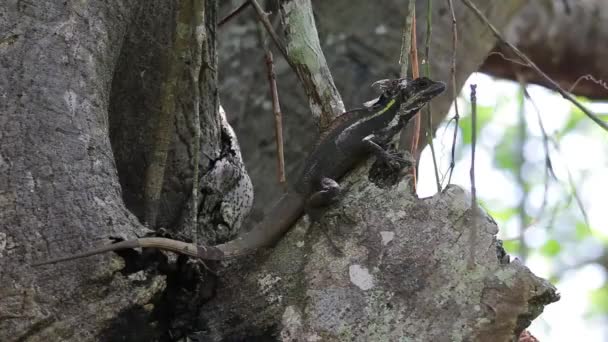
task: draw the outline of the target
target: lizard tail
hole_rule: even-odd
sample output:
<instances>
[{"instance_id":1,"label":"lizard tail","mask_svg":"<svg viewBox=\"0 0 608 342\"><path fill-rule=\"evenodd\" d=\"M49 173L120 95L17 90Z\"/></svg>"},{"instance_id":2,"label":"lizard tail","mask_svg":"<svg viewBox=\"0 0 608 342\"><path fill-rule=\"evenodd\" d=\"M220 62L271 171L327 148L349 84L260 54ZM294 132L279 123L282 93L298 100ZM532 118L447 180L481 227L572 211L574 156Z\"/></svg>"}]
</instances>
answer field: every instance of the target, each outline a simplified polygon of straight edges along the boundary
<instances>
[{"instance_id":1,"label":"lizard tail","mask_svg":"<svg viewBox=\"0 0 608 342\"><path fill-rule=\"evenodd\" d=\"M290 192L283 195L269 211L262 221L254 226L251 230L226 243L209 247L202 246L198 247L198 257L203 259L212 260L221 260L253 253L259 249L264 247L268 247L276 243L304 213L305 200L303 196L295 192Z\"/></svg>"},{"instance_id":2,"label":"lizard tail","mask_svg":"<svg viewBox=\"0 0 608 342\"><path fill-rule=\"evenodd\" d=\"M123 241L116 243L102 246L86 252L47 260L39 262L32 263L31 266L38 266L50 264L82 258L117 250L130 249L142 247L143 248L155 248L170 251L195 257L199 257L198 253L198 249L195 245L172 239L151 237L152 238L143 238Z\"/></svg>"},{"instance_id":3,"label":"lizard tail","mask_svg":"<svg viewBox=\"0 0 608 342\"><path fill-rule=\"evenodd\" d=\"M304 212L304 200L302 196L296 193L288 193L282 197L269 213L275 213L266 217L250 231L226 243L215 246L199 246L181 241L164 238L152 237L129 240L102 246L86 252L33 263L32 266L38 266L78 259L112 251L137 248L156 248L206 260L220 260L252 253L260 248L274 244Z\"/></svg>"}]
</instances>

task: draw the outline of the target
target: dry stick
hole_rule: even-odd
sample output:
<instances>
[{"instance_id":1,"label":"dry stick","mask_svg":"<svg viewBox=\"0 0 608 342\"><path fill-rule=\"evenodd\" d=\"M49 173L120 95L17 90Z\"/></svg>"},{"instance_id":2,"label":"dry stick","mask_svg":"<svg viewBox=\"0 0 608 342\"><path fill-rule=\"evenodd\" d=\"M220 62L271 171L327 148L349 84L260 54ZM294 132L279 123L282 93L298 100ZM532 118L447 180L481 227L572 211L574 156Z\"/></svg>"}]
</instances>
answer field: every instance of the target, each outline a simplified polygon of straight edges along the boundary
<instances>
[{"instance_id":1,"label":"dry stick","mask_svg":"<svg viewBox=\"0 0 608 342\"><path fill-rule=\"evenodd\" d=\"M454 119L455 124L452 144L451 151L451 159L449 169L449 174L447 184L448 186L451 182L452 175L455 167L455 150L457 135L459 127L458 126L460 117L458 108L457 95L456 68L456 55L458 38L457 33L457 24L454 10L452 0L448 0L448 7L451 13L452 23L452 46L451 69L450 69L452 85L452 95L454 103L455 112Z\"/></svg>"},{"instance_id":2,"label":"dry stick","mask_svg":"<svg viewBox=\"0 0 608 342\"><path fill-rule=\"evenodd\" d=\"M415 16L415 0L410 0L408 6L408 15L405 22L403 31L402 40L402 44L400 53L399 64L401 65L400 72L400 77L403 78L407 77L409 58L409 54L411 50L412 32L412 21Z\"/></svg>"},{"instance_id":3,"label":"dry stick","mask_svg":"<svg viewBox=\"0 0 608 342\"><path fill-rule=\"evenodd\" d=\"M283 2L280 12L285 30L285 36L288 41L287 46L291 49L286 49L273 29L266 14L255 0L250 0L255 9L259 19L264 26L292 69L298 77L306 93L313 117L318 120L318 125L321 130L327 128L331 120L344 112L344 105L333 80L318 39L318 34L314 21L310 0ZM288 53L292 50L293 54Z\"/></svg>"},{"instance_id":4,"label":"dry stick","mask_svg":"<svg viewBox=\"0 0 608 342\"><path fill-rule=\"evenodd\" d=\"M419 77L419 73L418 54L417 50L416 27L416 18L415 13L412 18L412 41L410 53L410 57L412 66L412 77L415 79ZM419 111L414 116L414 133L410 145L410 151L415 160L419 160L417 151L418 149L419 138L421 126L421 116ZM413 189L414 193L416 192L417 176L416 171L417 167L412 168L413 182Z\"/></svg>"},{"instance_id":5,"label":"dry stick","mask_svg":"<svg viewBox=\"0 0 608 342\"><path fill-rule=\"evenodd\" d=\"M521 74L516 72L516 76L521 85L523 90L524 96L532 105L535 111L538 123L541 130L544 151L545 155L544 184L544 188L543 199L536 218L535 221L540 221L540 218L545 210L547 203L548 191L550 179L549 176L550 174L555 181L557 178L554 172L550 155L549 146L549 137L544 126L539 108L534 101L527 90L526 84L525 80Z\"/></svg>"},{"instance_id":6,"label":"dry stick","mask_svg":"<svg viewBox=\"0 0 608 342\"><path fill-rule=\"evenodd\" d=\"M474 266L474 256L478 223L478 216L475 179L475 161L476 139L476 133L477 127L476 121L477 117L476 108L476 89L477 85L471 83L471 93L470 97L472 122L471 145L471 162L470 171L471 193L471 203L472 223L471 232L469 240L469 245L470 249L469 254L469 258L467 264L467 269L472 269Z\"/></svg>"},{"instance_id":7,"label":"dry stick","mask_svg":"<svg viewBox=\"0 0 608 342\"><path fill-rule=\"evenodd\" d=\"M277 48L283 56L293 70L297 73L297 69L291 60L288 56L286 48L277 34L274 30L269 20L268 20L266 12L265 12L256 0L248 0L248 2L252 4L259 20L265 28L275 44Z\"/></svg>"},{"instance_id":8,"label":"dry stick","mask_svg":"<svg viewBox=\"0 0 608 342\"><path fill-rule=\"evenodd\" d=\"M565 167L568 177L568 182L570 186L572 195L577 203L582 214L586 225L590 227L588 215L586 210L584 207L582 200L579 195L577 188L569 168L566 164ZM556 140L552 139L550 141L556 150L561 153L559 144Z\"/></svg>"},{"instance_id":9,"label":"dry stick","mask_svg":"<svg viewBox=\"0 0 608 342\"><path fill-rule=\"evenodd\" d=\"M415 26L415 0L409 0L408 7L408 14L405 19L404 28L403 26L402 44L400 52L399 64L401 65L400 72L400 77L405 79L408 75L408 66L410 59L410 54L412 46L412 39L413 35L412 31ZM400 133L399 142L399 146L400 150L405 151L405 147L407 146L407 135L408 131L405 127ZM413 168L414 178L412 183L414 194L416 191L415 167Z\"/></svg>"},{"instance_id":10,"label":"dry stick","mask_svg":"<svg viewBox=\"0 0 608 342\"><path fill-rule=\"evenodd\" d=\"M517 148L516 167L518 171L516 174L516 182L520 187L523 194L518 203L518 215L520 222L519 228L520 236L519 243L520 243L518 251L523 261L525 261L527 257L528 251L524 237L524 232L525 228L528 223L528 217L526 213L525 206L529 196L529 193L526 189L523 171L523 166L525 162L524 149L525 141L528 139L525 121L525 112L524 108L525 104L525 97L519 95L518 121L517 125L518 135L516 144ZM523 95L523 90L521 94Z\"/></svg>"},{"instance_id":11,"label":"dry stick","mask_svg":"<svg viewBox=\"0 0 608 342\"><path fill-rule=\"evenodd\" d=\"M437 163L436 155L433 142L434 135L433 132L431 103L428 103L426 107L427 126L426 131L427 143L430 149L434 168L435 180L436 180L437 192L441 192L441 184L439 174L439 169ZM431 77L430 66L430 47L432 32L432 0L428 0L427 5L427 23L426 30L425 53L424 61L425 67L425 75L429 78Z\"/></svg>"},{"instance_id":12,"label":"dry stick","mask_svg":"<svg viewBox=\"0 0 608 342\"><path fill-rule=\"evenodd\" d=\"M246 0L238 7L218 22L217 26L220 27L244 10L251 3L247 0Z\"/></svg>"},{"instance_id":13,"label":"dry stick","mask_svg":"<svg viewBox=\"0 0 608 342\"><path fill-rule=\"evenodd\" d=\"M549 84L563 97L568 100L586 114L588 117L605 130L608 131L608 123L603 121L579 102L571 95L564 90L551 78L547 75L532 61L523 53L513 45L505 40L495 27L491 24L481 11L469 0L462 0L462 2L474 12L483 23L485 23L499 41L509 47L521 60L525 62L527 66L531 68L543 79Z\"/></svg>"},{"instance_id":14,"label":"dry stick","mask_svg":"<svg viewBox=\"0 0 608 342\"><path fill-rule=\"evenodd\" d=\"M282 126L282 114L281 112L276 81L276 76L274 68L273 57L272 52L266 47L265 59L268 73L268 77L272 99L272 104L275 122L275 132L277 152L278 172L279 183L282 185L284 191L287 191L285 172Z\"/></svg>"},{"instance_id":15,"label":"dry stick","mask_svg":"<svg viewBox=\"0 0 608 342\"><path fill-rule=\"evenodd\" d=\"M587 74L579 77L572 85L569 89L568 91L571 92L574 90L580 81L585 80L590 81L602 87L603 89L608 90L608 83L602 79L596 79L593 75L589 74Z\"/></svg>"},{"instance_id":16,"label":"dry stick","mask_svg":"<svg viewBox=\"0 0 608 342\"><path fill-rule=\"evenodd\" d=\"M269 83L272 102L272 106L274 115L275 131L275 143L277 151L277 160L278 164L277 168L278 176L278 180L284 191L287 191L287 185L285 173L284 152L284 148L282 126L282 114L280 108L280 104L278 96L278 90L276 82L276 75L274 65L273 55L271 51L263 28L258 24L258 31L260 42L265 52L265 59L267 70L267 76Z\"/></svg>"}]
</instances>

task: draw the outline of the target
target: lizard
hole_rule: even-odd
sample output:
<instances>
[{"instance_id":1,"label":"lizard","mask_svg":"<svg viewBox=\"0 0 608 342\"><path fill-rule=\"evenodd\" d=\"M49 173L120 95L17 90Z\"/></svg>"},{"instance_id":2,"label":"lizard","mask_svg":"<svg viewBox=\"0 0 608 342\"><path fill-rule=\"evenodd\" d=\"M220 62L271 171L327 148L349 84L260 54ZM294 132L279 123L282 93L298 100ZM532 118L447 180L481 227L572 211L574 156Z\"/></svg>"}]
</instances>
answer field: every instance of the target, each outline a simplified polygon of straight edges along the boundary
<instances>
[{"instance_id":1,"label":"lizard","mask_svg":"<svg viewBox=\"0 0 608 342\"><path fill-rule=\"evenodd\" d=\"M220 260L252 253L263 247L271 246L283 236L302 215L324 207L335 201L341 190L337 181L358 164L373 155L391 165L398 157L386 151L383 146L387 145L397 133L401 131L415 114L434 97L442 93L446 87L444 83L422 77L412 80L404 78L377 81L372 85L381 88L382 93L377 99L367 102L363 107L348 111L338 116L320 136L305 162L300 175L293 187L280 198L261 222L256 225L248 232L228 242L213 246L201 246L172 239L156 237L146 237L109 244L81 253L33 263L32 266L51 264L81 258L112 251L137 248L156 248L206 260Z\"/></svg>"}]
</instances>

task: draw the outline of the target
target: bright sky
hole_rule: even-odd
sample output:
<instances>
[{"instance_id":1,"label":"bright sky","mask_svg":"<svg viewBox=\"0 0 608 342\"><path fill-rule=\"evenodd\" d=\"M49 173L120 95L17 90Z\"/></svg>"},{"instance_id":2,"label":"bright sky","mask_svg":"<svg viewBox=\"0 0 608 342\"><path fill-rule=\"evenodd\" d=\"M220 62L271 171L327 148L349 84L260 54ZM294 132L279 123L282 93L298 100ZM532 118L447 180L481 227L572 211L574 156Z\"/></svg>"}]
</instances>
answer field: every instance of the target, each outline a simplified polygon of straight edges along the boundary
<instances>
[{"instance_id":1,"label":"bright sky","mask_svg":"<svg viewBox=\"0 0 608 342\"><path fill-rule=\"evenodd\" d=\"M598 257L605 251L603 241L608 241L608 212L606 205L606 195L608 191L608 134L597 126L579 133L566 135L559 140L560 151L550 148L553 167L560 183L553 182L547 194L547 203L564 203L568 187L569 172L572 177L587 212L593 237L580 241L574 239L574 229L576 222L585 220L574 200L552 224L542 219L528 227L522 237L530 248L538 248L551 238L558 239L562 248L561 252L553 258L548 258L537 252L532 252L526 261L527 266L536 274L542 277L548 277L558 272L563 275L556 285L561 295L561 300L548 306L543 314L529 328L533 335L543 341L608 341L608 318L589 315L590 292L605 285L607 275L604 267L593 263L581 264ZM478 136L475 162L476 184L478 196L490 210L499 210L508 207L516 207L522 195L512 174L496 168L493 162L496 146L503 136L505 126L517 124L518 116L518 84L510 81L496 81L484 74L476 73L471 76L463 89L463 96L468 99L470 92L469 84L477 84L477 104L496 108L492 120ZM528 90L540 111L544 126L549 135L561 130L567 122L572 105L559 95L539 86L529 86ZM541 131L535 110L530 101L525 101L525 115L528 135L538 138L524 147L525 159L534 165L543 165L544 155ZM431 154L428 147L423 153L420 165L419 196L424 197L433 195L436 190ZM536 184L529 193L527 207L533 212L537 212L541 206L544 193L544 185L542 172L531 168L523 174ZM441 170L445 172L449 163L453 124L447 131L443 128L439 129L434 143ZM452 182L469 189L470 149L466 148L455 168ZM500 239L512 239L521 236L518 222L514 219L500 223ZM608 103L593 103L589 107L608 121ZM462 117L466 102L461 100L458 106ZM449 117L453 117L453 108Z\"/></svg>"}]
</instances>

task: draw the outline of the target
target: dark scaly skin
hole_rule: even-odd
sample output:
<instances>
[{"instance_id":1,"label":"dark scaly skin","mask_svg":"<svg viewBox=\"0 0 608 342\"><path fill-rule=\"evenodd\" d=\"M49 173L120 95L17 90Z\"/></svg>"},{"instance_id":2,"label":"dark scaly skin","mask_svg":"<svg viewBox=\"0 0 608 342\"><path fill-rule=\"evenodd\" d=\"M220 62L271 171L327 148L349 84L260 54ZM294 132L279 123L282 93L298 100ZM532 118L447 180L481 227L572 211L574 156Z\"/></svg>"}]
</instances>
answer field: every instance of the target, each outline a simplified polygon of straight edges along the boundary
<instances>
[{"instance_id":1,"label":"dark scaly skin","mask_svg":"<svg viewBox=\"0 0 608 342\"><path fill-rule=\"evenodd\" d=\"M260 248L271 246L286 233L289 229L304 213L326 205L332 201L339 192L339 186L336 181L342 177L359 163L372 155L390 160L391 156L380 146L385 144L406 125L410 118L433 98L445 90L445 84L425 78L420 78L412 81L398 80L387 80L379 82L385 89L377 101L368 107L352 110L343 114L335 120L320 138L305 163L301 175L291 191L281 197L263 220L250 231L226 243L214 246L198 246L180 241L163 238L140 238L103 246L86 252L36 263L32 266L49 264L76 259L112 251L141 247L148 248L156 248L207 260L220 260L252 253ZM402 111L398 114L400 106Z\"/></svg>"}]
</instances>

